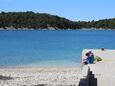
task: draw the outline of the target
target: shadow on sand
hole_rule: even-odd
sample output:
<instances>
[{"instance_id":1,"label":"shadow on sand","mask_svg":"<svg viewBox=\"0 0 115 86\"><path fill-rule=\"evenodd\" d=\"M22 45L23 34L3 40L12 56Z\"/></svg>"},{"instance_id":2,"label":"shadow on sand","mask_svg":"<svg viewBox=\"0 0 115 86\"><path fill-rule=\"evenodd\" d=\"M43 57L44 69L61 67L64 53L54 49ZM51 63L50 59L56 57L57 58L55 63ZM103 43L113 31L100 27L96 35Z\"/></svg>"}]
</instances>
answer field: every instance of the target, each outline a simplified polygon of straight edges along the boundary
<instances>
[{"instance_id":1,"label":"shadow on sand","mask_svg":"<svg viewBox=\"0 0 115 86\"><path fill-rule=\"evenodd\" d=\"M97 78L95 78L95 75L91 72L93 71L89 71L89 80L87 79L81 79L78 86L97 86Z\"/></svg>"},{"instance_id":2,"label":"shadow on sand","mask_svg":"<svg viewBox=\"0 0 115 86\"><path fill-rule=\"evenodd\" d=\"M10 77L0 75L0 80L9 80L14 78Z\"/></svg>"}]
</instances>

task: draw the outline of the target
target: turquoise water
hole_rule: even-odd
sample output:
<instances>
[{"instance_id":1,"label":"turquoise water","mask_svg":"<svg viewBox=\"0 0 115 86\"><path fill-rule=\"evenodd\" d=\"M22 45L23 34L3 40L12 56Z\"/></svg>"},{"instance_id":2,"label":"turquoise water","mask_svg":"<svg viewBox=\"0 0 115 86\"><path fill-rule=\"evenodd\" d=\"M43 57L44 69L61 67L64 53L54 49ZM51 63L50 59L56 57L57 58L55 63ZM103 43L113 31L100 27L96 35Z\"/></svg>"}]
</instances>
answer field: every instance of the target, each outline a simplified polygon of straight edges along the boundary
<instances>
[{"instance_id":1,"label":"turquoise water","mask_svg":"<svg viewBox=\"0 0 115 86\"><path fill-rule=\"evenodd\" d=\"M113 30L72 30L65 30L59 31L61 30L58 30L54 31L0 31L0 67L20 66L35 66L39 67L48 66L77 66L81 64L81 54L83 49L88 48L102 48L102 47L111 49L115 49L115 31Z\"/></svg>"}]
</instances>

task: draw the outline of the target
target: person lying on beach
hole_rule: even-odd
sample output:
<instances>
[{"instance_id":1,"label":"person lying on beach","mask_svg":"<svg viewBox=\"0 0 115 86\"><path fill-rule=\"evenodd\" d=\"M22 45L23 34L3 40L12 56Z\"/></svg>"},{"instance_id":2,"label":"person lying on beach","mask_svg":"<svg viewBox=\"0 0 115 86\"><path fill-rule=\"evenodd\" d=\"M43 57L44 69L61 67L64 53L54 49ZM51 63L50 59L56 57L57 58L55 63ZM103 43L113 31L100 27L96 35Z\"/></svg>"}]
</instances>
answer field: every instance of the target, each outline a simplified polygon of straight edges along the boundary
<instances>
[{"instance_id":1,"label":"person lying on beach","mask_svg":"<svg viewBox=\"0 0 115 86\"><path fill-rule=\"evenodd\" d=\"M85 65L89 64L93 64L94 58L94 54L90 51L86 53L85 56L87 57L83 58L83 64Z\"/></svg>"},{"instance_id":2,"label":"person lying on beach","mask_svg":"<svg viewBox=\"0 0 115 86\"><path fill-rule=\"evenodd\" d=\"M87 58L83 59L83 64L85 65L89 64L93 64L97 62L102 61L101 57L97 56L96 56L90 51L84 55L86 55L86 57Z\"/></svg>"},{"instance_id":3,"label":"person lying on beach","mask_svg":"<svg viewBox=\"0 0 115 86\"><path fill-rule=\"evenodd\" d=\"M88 64L87 59L84 59L82 60L83 62L82 61L83 65L87 65Z\"/></svg>"},{"instance_id":4,"label":"person lying on beach","mask_svg":"<svg viewBox=\"0 0 115 86\"><path fill-rule=\"evenodd\" d=\"M94 55L90 50L87 54L86 52L87 60L88 64L93 64L94 60Z\"/></svg>"}]
</instances>

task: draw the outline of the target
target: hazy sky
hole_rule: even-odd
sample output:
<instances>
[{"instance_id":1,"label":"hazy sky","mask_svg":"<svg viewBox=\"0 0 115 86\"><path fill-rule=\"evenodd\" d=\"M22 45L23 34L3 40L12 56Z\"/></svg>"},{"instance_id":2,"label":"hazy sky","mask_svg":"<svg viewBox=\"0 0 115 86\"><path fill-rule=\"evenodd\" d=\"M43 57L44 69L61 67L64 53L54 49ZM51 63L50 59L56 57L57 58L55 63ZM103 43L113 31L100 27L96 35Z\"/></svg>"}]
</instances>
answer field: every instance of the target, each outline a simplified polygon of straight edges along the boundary
<instances>
[{"instance_id":1,"label":"hazy sky","mask_svg":"<svg viewBox=\"0 0 115 86\"><path fill-rule=\"evenodd\" d=\"M64 17L65 17L72 20L96 20L108 18L112 18L115 17L115 0L0 0L0 11L5 11L9 12L10 11L31 11L43 13L48 13L61 16Z\"/></svg>"}]
</instances>

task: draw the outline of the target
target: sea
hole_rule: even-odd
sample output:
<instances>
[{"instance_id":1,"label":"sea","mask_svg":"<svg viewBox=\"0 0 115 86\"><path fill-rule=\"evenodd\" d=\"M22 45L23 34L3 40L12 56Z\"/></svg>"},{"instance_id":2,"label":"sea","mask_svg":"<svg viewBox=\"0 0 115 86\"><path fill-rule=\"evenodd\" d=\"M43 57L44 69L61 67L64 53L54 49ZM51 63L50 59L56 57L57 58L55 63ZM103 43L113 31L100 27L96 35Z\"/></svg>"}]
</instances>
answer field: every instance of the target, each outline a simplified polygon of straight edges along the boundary
<instances>
[{"instance_id":1,"label":"sea","mask_svg":"<svg viewBox=\"0 0 115 86\"><path fill-rule=\"evenodd\" d=\"M113 30L1 30L0 33L0 67L74 67L81 66L81 60L82 50L85 49L98 49L102 48L109 49L115 49L115 31Z\"/></svg>"}]
</instances>

